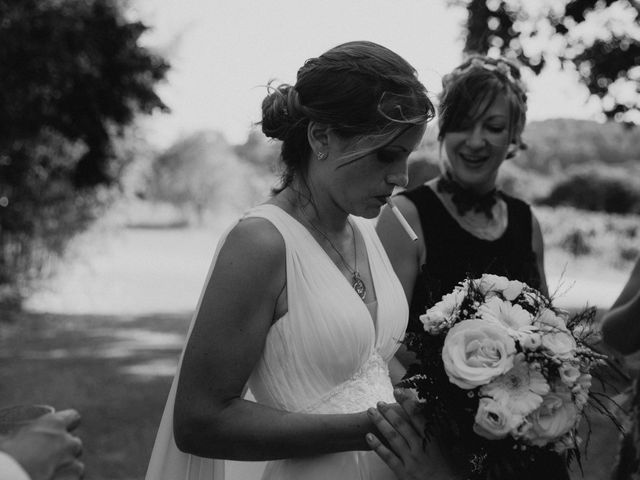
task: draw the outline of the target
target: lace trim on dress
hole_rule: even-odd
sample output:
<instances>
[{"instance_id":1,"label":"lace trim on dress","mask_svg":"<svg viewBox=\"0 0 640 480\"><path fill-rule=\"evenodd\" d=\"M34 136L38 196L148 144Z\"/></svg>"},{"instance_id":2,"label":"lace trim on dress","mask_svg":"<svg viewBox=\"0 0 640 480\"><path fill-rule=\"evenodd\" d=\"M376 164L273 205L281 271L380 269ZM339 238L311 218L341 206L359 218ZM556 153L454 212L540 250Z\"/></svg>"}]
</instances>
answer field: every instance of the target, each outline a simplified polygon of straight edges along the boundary
<instances>
[{"instance_id":1,"label":"lace trim on dress","mask_svg":"<svg viewBox=\"0 0 640 480\"><path fill-rule=\"evenodd\" d=\"M301 410L302 413L354 413L363 411L370 407L374 407L379 400L391 403L395 402L393 395L393 389L390 378L387 364L376 350L352 377L333 388L319 399Z\"/></svg>"},{"instance_id":2,"label":"lace trim on dress","mask_svg":"<svg viewBox=\"0 0 640 480\"><path fill-rule=\"evenodd\" d=\"M494 241L501 237L505 232L508 226L508 208L506 203L503 198L498 198L492 208L492 218L488 218L484 213L479 213L472 210L467 212L463 215L459 214L448 193L438 191L436 186L429 184L432 189L450 215L462 228L481 240Z\"/></svg>"}]
</instances>

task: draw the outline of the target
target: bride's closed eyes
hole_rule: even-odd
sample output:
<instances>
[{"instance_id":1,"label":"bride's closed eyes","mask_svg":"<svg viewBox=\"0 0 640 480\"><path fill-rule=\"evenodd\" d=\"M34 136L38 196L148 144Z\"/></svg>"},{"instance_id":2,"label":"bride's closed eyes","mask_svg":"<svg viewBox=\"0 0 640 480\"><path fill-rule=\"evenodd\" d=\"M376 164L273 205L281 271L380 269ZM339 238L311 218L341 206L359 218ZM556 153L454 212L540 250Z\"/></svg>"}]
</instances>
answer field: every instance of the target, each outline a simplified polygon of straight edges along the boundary
<instances>
[{"instance_id":1,"label":"bride's closed eyes","mask_svg":"<svg viewBox=\"0 0 640 480\"><path fill-rule=\"evenodd\" d=\"M392 163L399 160L402 160L407 157L410 152L404 148L399 146L397 147L386 147L382 149L377 151L377 157L381 162L386 163Z\"/></svg>"}]
</instances>

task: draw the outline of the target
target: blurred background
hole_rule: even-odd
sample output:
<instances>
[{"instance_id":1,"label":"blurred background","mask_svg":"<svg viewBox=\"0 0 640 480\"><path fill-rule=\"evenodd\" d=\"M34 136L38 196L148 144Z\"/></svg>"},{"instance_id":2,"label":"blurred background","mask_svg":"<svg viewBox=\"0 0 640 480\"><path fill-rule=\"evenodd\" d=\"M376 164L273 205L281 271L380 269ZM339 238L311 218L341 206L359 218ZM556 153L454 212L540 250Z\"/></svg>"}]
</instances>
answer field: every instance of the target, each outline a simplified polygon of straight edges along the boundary
<instances>
[{"instance_id":1,"label":"blurred background","mask_svg":"<svg viewBox=\"0 0 640 480\"><path fill-rule=\"evenodd\" d=\"M43 403L82 410L88 479L143 479L155 433L191 315L196 305L220 233L248 207L265 200L278 180L279 144L268 141L259 130L260 104L270 81L294 83L296 70L307 60L346 40L368 39L385 45L412 62L436 103L442 77L471 52L507 55L522 62L529 91L528 124L522 137L529 147L502 167L501 185L507 192L531 202L544 230L548 282L558 305L574 310L591 304L601 311L613 303L640 252L640 33L639 0L325 0L321 2L240 0L0 0L0 363L0 404ZM410 163L411 184L418 184L438 173L437 122L433 122ZM615 432L594 438L586 478L604 478L615 454Z\"/></svg>"}]
</instances>

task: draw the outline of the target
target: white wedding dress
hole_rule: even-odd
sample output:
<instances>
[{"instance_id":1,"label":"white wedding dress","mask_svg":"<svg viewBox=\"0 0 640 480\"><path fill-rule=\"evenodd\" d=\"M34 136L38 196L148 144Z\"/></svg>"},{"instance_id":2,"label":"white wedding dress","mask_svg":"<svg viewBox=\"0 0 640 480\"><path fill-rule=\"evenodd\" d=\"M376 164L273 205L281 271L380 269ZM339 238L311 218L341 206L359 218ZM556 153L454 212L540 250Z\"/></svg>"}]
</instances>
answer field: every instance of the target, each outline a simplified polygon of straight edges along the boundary
<instances>
[{"instance_id":1,"label":"white wedding dress","mask_svg":"<svg viewBox=\"0 0 640 480\"><path fill-rule=\"evenodd\" d=\"M250 209L244 217L261 217L270 221L280 232L286 245L286 261L288 312L271 327L261 359L250 376L248 385L257 402L283 410L313 413L360 413L380 401L394 402L387 364L396 351L404 334L408 315L406 297L370 220L351 217L365 241L377 302L365 305L339 270L305 227L277 206L266 204ZM267 461L262 480L391 480L395 478L391 471L372 451L352 451L304 458ZM150 461L146 480L224 480L226 462L228 479L229 465L238 463L197 457L180 452L175 445L172 426L178 372L171 388ZM225 240L226 234L221 238L218 249Z\"/></svg>"}]
</instances>

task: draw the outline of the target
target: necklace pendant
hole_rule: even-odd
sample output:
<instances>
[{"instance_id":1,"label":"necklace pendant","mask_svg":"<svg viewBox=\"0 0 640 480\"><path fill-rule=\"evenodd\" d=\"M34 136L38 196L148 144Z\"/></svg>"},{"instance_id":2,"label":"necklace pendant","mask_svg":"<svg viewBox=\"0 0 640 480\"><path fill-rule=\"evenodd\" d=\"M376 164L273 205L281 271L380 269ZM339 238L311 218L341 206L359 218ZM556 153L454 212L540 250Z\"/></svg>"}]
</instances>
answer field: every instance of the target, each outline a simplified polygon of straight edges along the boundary
<instances>
[{"instance_id":1,"label":"necklace pendant","mask_svg":"<svg viewBox=\"0 0 640 480\"><path fill-rule=\"evenodd\" d=\"M366 297L366 287L364 283L360 277L358 272L357 271L353 273L352 282L352 286L360 298L364 301Z\"/></svg>"}]
</instances>

